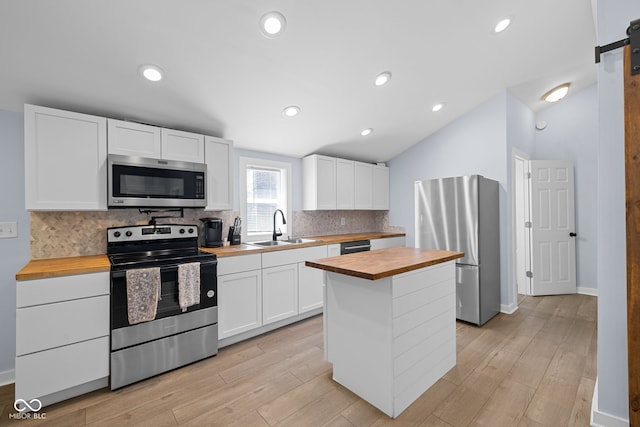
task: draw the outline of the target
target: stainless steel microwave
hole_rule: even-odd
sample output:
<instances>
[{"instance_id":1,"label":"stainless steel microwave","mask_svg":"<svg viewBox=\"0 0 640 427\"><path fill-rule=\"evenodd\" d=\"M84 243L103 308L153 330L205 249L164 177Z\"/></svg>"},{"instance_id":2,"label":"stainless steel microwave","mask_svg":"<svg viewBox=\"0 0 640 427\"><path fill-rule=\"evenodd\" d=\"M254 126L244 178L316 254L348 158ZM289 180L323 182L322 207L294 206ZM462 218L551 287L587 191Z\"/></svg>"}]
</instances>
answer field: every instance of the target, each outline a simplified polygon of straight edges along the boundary
<instances>
[{"instance_id":1,"label":"stainless steel microwave","mask_svg":"<svg viewBox=\"0 0 640 427\"><path fill-rule=\"evenodd\" d=\"M123 207L179 207L194 208L206 206L206 164L110 154L108 158L108 207L112 208Z\"/></svg>"}]
</instances>

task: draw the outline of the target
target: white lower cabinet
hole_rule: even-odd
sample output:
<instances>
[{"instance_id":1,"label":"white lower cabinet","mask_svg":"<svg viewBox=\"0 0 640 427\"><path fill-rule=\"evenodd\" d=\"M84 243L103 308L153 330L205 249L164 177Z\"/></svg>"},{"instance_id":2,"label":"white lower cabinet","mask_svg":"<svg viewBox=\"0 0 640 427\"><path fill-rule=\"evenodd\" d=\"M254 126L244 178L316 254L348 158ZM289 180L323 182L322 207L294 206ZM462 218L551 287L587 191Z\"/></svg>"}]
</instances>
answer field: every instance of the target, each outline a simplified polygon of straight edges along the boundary
<instances>
[{"instance_id":1,"label":"white lower cabinet","mask_svg":"<svg viewBox=\"0 0 640 427\"><path fill-rule=\"evenodd\" d=\"M397 237L393 237L374 239L370 239L371 246L371 250L381 249L395 247L400 247L405 246L405 236L399 236Z\"/></svg>"},{"instance_id":2,"label":"white lower cabinet","mask_svg":"<svg viewBox=\"0 0 640 427\"><path fill-rule=\"evenodd\" d=\"M278 321L298 314L298 264L288 264L288 265L266 268L262 270L263 298L263 315L262 319L264 325Z\"/></svg>"},{"instance_id":3,"label":"white lower cabinet","mask_svg":"<svg viewBox=\"0 0 640 427\"><path fill-rule=\"evenodd\" d=\"M219 339L225 338L260 327L262 323L262 287L261 258L260 254L247 255L218 258L218 316Z\"/></svg>"},{"instance_id":4,"label":"white lower cabinet","mask_svg":"<svg viewBox=\"0 0 640 427\"><path fill-rule=\"evenodd\" d=\"M311 310L323 307L323 288L325 281L326 273L322 270L305 266L304 262L298 263L298 313L304 313Z\"/></svg>"},{"instance_id":5,"label":"white lower cabinet","mask_svg":"<svg viewBox=\"0 0 640 427\"><path fill-rule=\"evenodd\" d=\"M21 281L17 283L16 324L15 398L27 400L39 398L44 406L108 385L109 370L109 272L96 273Z\"/></svg>"}]
</instances>

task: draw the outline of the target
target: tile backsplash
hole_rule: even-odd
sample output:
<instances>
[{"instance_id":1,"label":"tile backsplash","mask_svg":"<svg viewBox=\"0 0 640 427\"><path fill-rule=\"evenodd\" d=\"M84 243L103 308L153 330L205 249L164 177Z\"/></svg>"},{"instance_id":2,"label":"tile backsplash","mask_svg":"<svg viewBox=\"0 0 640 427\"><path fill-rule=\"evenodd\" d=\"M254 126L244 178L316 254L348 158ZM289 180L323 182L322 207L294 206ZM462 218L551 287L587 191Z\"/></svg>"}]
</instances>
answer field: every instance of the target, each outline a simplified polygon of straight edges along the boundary
<instances>
[{"instance_id":1,"label":"tile backsplash","mask_svg":"<svg viewBox=\"0 0 640 427\"><path fill-rule=\"evenodd\" d=\"M150 216L131 209L102 212L35 211L30 214L31 231L30 236L31 258L37 259L106 254L106 229L110 227L130 225L142 225L148 223ZM293 236L313 236L348 233L386 231L403 232L404 228L389 226L388 211L293 211ZM233 219L240 214L236 211L205 212L197 209L184 209L184 218L161 218L158 223L195 224L201 225L200 218L211 217L222 218L225 231L233 223Z\"/></svg>"}]
</instances>

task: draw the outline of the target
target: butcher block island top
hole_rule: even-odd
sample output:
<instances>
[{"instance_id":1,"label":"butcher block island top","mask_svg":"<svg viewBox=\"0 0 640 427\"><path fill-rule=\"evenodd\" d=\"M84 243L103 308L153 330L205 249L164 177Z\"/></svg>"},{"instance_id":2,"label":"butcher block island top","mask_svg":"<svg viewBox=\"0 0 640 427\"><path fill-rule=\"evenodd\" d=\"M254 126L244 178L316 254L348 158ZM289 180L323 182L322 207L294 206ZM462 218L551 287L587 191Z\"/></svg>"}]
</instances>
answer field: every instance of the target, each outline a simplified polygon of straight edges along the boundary
<instances>
[{"instance_id":1,"label":"butcher block island top","mask_svg":"<svg viewBox=\"0 0 640 427\"><path fill-rule=\"evenodd\" d=\"M307 266L355 277L371 280L376 280L457 259L463 257L465 253L439 250L419 249L407 247L394 247L396 248L381 249L372 251L355 253L348 256L339 256L320 259L313 261L305 261Z\"/></svg>"}]
</instances>

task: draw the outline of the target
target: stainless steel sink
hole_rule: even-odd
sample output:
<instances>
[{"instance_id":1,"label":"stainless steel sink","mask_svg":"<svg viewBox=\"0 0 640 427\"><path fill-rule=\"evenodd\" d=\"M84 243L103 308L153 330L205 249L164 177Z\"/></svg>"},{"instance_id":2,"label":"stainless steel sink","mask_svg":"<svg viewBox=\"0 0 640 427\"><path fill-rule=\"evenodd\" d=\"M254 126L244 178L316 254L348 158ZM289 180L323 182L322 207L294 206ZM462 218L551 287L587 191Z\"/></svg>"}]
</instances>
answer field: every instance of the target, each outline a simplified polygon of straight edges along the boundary
<instances>
[{"instance_id":1,"label":"stainless steel sink","mask_svg":"<svg viewBox=\"0 0 640 427\"><path fill-rule=\"evenodd\" d=\"M273 240L265 241L251 242L247 242L248 244L265 247L270 247L274 246L287 245L318 242L318 240L309 239L301 238L291 238L284 240L279 240L275 241Z\"/></svg>"},{"instance_id":2,"label":"stainless steel sink","mask_svg":"<svg viewBox=\"0 0 640 427\"><path fill-rule=\"evenodd\" d=\"M290 243L293 243L291 244L310 243L317 242L318 240L309 239L301 238L290 238L282 241Z\"/></svg>"},{"instance_id":3,"label":"stainless steel sink","mask_svg":"<svg viewBox=\"0 0 640 427\"><path fill-rule=\"evenodd\" d=\"M269 247L274 246L287 245L291 244L291 242L283 241L274 241L270 240L268 241L250 242L246 242L249 244L258 246Z\"/></svg>"}]
</instances>

